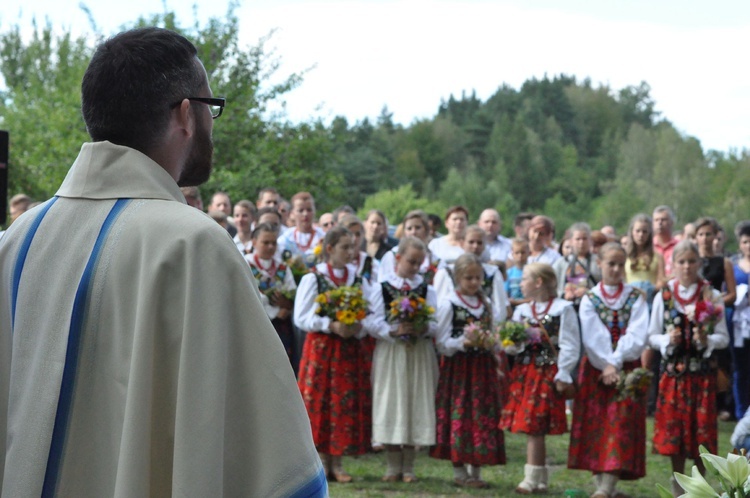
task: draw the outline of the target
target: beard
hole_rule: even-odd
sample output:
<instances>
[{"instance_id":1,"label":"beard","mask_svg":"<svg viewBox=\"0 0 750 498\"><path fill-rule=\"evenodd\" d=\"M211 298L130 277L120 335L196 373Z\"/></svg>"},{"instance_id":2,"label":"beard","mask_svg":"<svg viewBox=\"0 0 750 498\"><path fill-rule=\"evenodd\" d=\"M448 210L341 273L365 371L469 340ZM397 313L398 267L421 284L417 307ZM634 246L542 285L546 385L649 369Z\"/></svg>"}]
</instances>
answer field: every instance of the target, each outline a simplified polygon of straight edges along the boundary
<instances>
[{"instance_id":1,"label":"beard","mask_svg":"<svg viewBox=\"0 0 750 498\"><path fill-rule=\"evenodd\" d=\"M209 179L212 169L213 144L211 134L202 123L199 119L196 126L195 138L189 156L184 166L177 183L180 187L195 186L201 185Z\"/></svg>"}]
</instances>

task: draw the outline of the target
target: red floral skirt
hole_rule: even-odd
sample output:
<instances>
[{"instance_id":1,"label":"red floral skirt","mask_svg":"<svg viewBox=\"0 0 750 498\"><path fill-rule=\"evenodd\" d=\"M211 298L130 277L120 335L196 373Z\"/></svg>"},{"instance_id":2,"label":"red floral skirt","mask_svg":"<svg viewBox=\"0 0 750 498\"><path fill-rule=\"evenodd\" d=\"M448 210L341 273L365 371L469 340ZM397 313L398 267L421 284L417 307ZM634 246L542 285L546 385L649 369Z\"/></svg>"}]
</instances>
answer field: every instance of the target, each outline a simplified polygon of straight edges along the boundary
<instances>
[{"instance_id":1,"label":"red floral skirt","mask_svg":"<svg viewBox=\"0 0 750 498\"><path fill-rule=\"evenodd\" d=\"M646 466L646 396L635 400L628 398L618 401L616 387L603 385L599 379L601 371L593 367L584 355L579 372L579 388L574 403L568 463L568 468L598 472L619 473L620 479L627 480L637 479L645 476ZM640 366L640 362L632 362L624 366L626 371Z\"/></svg>"},{"instance_id":2,"label":"red floral skirt","mask_svg":"<svg viewBox=\"0 0 750 498\"><path fill-rule=\"evenodd\" d=\"M367 452L371 443L371 395L370 372L371 358L362 346L362 342L356 338L343 339L336 335L317 332L309 332L306 337L301 358L298 384L310 419L314 442L319 452L334 455L357 455Z\"/></svg>"},{"instance_id":3,"label":"red floral skirt","mask_svg":"<svg viewBox=\"0 0 750 498\"><path fill-rule=\"evenodd\" d=\"M565 411L565 401L562 395L558 394L553 380L557 372L557 365L549 365L535 366L533 359L527 366L516 361L511 371L508 398L503 409L500 424L500 428L509 430L514 433L524 433L530 435L555 435L564 433L567 429L567 421Z\"/></svg>"},{"instance_id":4,"label":"red floral skirt","mask_svg":"<svg viewBox=\"0 0 750 498\"><path fill-rule=\"evenodd\" d=\"M464 353L460 352L451 357L444 357L441 365L436 396L436 412L437 424L436 444L430 452L430 456L458 463L477 465L491 465L504 464L506 461L503 432L498 427L501 409L501 390L497 375L497 361L489 352L476 352Z\"/></svg>"},{"instance_id":5,"label":"red floral skirt","mask_svg":"<svg viewBox=\"0 0 750 498\"><path fill-rule=\"evenodd\" d=\"M703 445L712 453L717 453L716 372L712 371L705 374L686 373L679 377L671 377L664 373L659 380L659 393L654 420L654 452L664 455L682 455L694 459L699 458L699 446Z\"/></svg>"}]
</instances>

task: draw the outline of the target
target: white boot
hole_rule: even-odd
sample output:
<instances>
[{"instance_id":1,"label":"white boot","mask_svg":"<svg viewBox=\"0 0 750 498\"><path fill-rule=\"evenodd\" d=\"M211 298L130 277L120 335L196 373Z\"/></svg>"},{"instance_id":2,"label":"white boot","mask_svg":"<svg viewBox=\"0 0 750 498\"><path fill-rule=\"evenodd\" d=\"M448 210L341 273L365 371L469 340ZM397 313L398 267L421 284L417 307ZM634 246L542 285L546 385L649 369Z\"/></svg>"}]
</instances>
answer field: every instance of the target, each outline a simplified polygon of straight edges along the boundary
<instances>
[{"instance_id":1,"label":"white boot","mask_svg":"<svg viewBox=\"0 0 750 498\"><path fill-rule=\"evenodd\" d=\"M620 476L610 473L602 473L598 475L596 491L592 494L590 498L608 498L614 495L616 486Z\"/></svg>"},{"instance_id":2,"label":"white boot","mask_svg":"<svg viewBox=\"0 0 750 498\"><path fill-rule=\"evenodd\" d=\"M524 464L524 480L516 487L515 491L516 493L528 495L537 492L541 477L540 470L545 470L545 467L541 466L536 466L528 464Z\"/></svg>"},{"instance_id":3,"label":"white boot","mask_svg":"<svg viewBox=\"0 0 750 498\"><path fill-rule=\"evenodd\" d=\"M536 469L537 475L537 483L536 487L534 491L535 494L546 494L548 489L548 467L544 466L541 466Z\"/></svg>"}]
</instances>

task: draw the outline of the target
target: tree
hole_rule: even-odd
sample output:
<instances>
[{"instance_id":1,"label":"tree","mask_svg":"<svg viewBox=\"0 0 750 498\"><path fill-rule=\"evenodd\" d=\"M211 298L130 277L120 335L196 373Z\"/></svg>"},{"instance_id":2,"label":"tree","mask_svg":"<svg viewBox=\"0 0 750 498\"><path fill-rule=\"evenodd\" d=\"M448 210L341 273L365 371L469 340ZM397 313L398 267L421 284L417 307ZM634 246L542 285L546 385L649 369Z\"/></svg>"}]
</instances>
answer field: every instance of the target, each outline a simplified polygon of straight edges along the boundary
<instances>
[{"instance_id":1,"label":"tree","mask_svg":"<svg viewBox=\"0 0 750 498\"><path fill-rule=\"evenodd\" d=\"M61 183L83 142L88 138L80 111L80 84L92 52L84 38L74 39L69 32L55 37L49 23L40 29L34 21L32 38L24 43L19 25L0 35L0 73L7 89L0 92L0 127L10 131L9 194L23 192L36 199L45 199L53 195Z\"/></svg>"}]
</instances>

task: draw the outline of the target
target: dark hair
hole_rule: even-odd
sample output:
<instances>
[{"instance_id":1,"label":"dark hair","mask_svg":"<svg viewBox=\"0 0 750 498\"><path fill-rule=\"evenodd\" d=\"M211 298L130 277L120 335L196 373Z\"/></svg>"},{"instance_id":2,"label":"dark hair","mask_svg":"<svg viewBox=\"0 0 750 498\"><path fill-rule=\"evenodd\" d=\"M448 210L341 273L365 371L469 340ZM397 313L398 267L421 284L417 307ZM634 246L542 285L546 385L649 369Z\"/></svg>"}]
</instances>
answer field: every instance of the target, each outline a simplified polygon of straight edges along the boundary
<instances>
[{"instance_id":1,"label":"dark hair","mask_svg":"<svg viewBox=\"0 0 750 498\"><path fill-rule=\"evenodd\" d=\"M536 216L534 213L528 212L524 212L517 214L514 219L514 226L519 227L524 223L524 222L529 221L535 217Z\"/></svg>"},{"instance_id":2,"label":"dark hair","mask_svg":"<svg viewBox=\"0 0 750 498\"><path fill-rule=\"evenodd\" d=\"M355 213L354 209L348 205L343 205L336 208L332 213L333 223L339 223L339 218L343 215L349 214L354 215Z\"/></svg>"},{"instance_id":3,"label":"dark hair","mask_svg":"<svg viewBox=\"0 0 750 498\"><path fill-rule=\"evenodd\" d=\"M718 223L715 218L709 217L699 217L694 223L695 227L696 234L699 229L707 226L710 227L715 236L718 232L720 228Z\"/></svg>"},{"instance_id":4,"label":"dark hair","mask_svg":"<svg viewBox=\"0 0 750 498\"><path fill-rule=\"evenodd\" d=\"M254 220L258 218L256 217L257 213L257 209L255 205L249 200L244 199L237 202L233 207L241 207L248 210L251 218Z\"/></svg>"},{"instance_id":5,"label":"dark hair","mask_svg":"<svg viewBox=\"0 0 750 498\"><path fill-rule=\"evenodd\" d=\"M82 114L92 141L108 141L147 153L160 142L169 122L171 106L182 99L189 97L196 97L205 84L205 74L198 62L196 47L182 35L162 28L149 27L125 31L102 43L96 50L83 77L82 86Z\"/></svg>"},{"instance_id":6,"label":"dark hair","mask_svg":"<svg viewBox=\"0 0 750 498\"><path fill-rule=\"evenodd\" d=\"M447 221L450 216L456 213L463 213L468 221L469 215L469 213L467 208L461 205L457 205L449 208L446 213L444 219Z\"/></svg>"},{"instance_id":7,"label":"dark hair","mask_svg":"<svg viewBox=\"0 0 750 498\"><path fill-rule=\"evenodd\" d=\"M438 231L438 229L442 227L442 219L437 215L433 213L429 214L427 214L428 220L430 224L431 224L434 231Z\"/></svg>"},{"instance_id":8,"label":"dark hair","mask_svg":"<svg viewBox=\"0 0 750 498\"><path fill-rule=\"evenodd\" d=\"M346 228L342 226L335 226L327 232L323 241L323 249L324 259L328 261L328 254L326 249L329 245L335 247L344 236L352 236L351 232Z\"/></svg>"},{"instance_id":9,"label":"dark hair","mask_svg":"<svg viewBox=\"0 0 750 498\"><path fill-rule=\"evenodd\" d=\"M257 210L256 215L256 219L260 219L263 215L270 213L278 217L280 223L281 219L281 214L275 208L268 206Z\"/></svg>"},{"instance_id":10,"label":"dark hair","mask_svg":"<svg viewBox=\"0 0 750 498\"><path fill-rule=\"evenodd\" d=\"M750 236L750 221L743 220L737 223L734 230L737 241L743 236Z\"/></svg>"},{"instance_id":11,"label":"dark hair","mask_svg":"<svg viewBox=\"0 0 750 498\"><path fill-rule=\"evenodd\" d=\"M258 193L258 195L257 200L260 201L264 195L264 194L269 193L276 195L280 197L279 193L275 188L271 187L266 187L261 189Z\"/></svg>"},{"instance_id":12,"label":"dark hair","mask_svg":"<svg viewBox=\"0 0 750 498\"><path fill-rule=\"evenodd\" d=\"M278 229L272 225L268 223L259 223L252 232L251 239L255 240L259 237L261 233L272 233L278 237Z\"/></svg>"}]
</instances>

